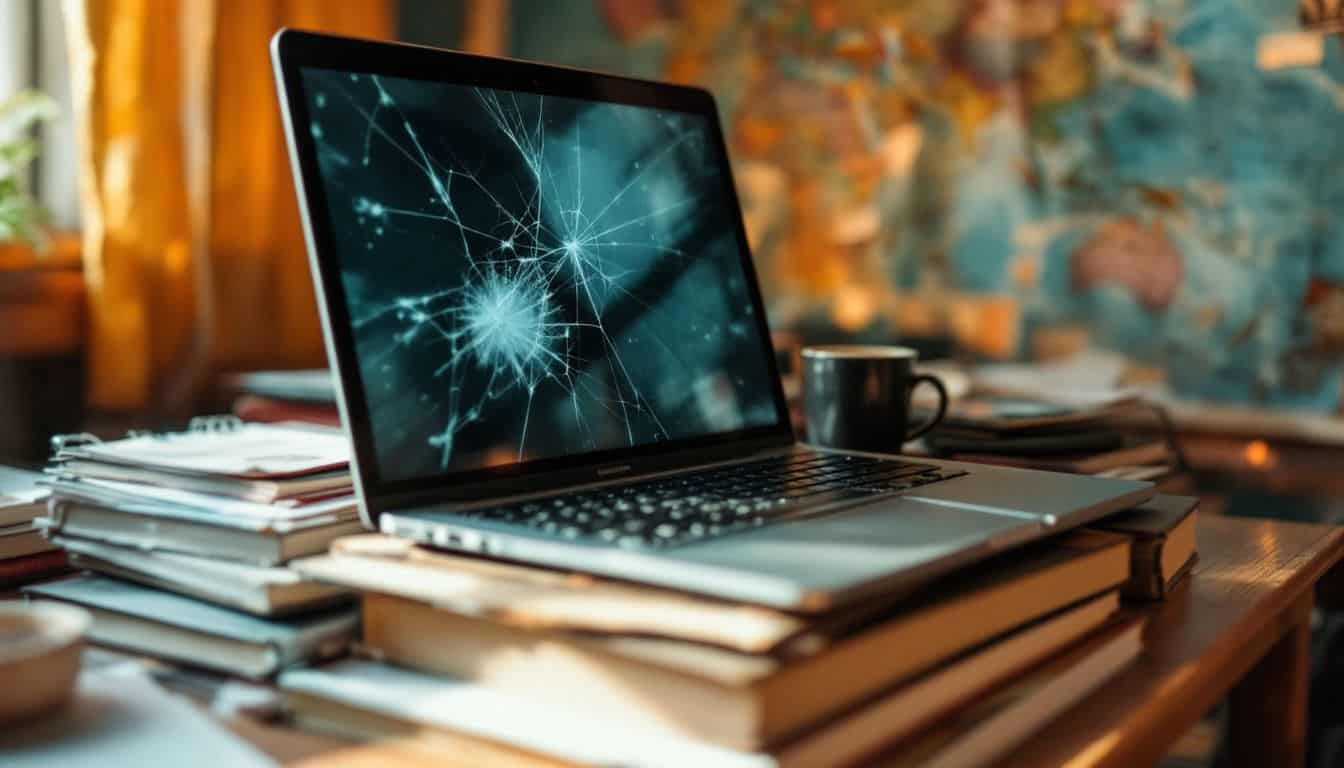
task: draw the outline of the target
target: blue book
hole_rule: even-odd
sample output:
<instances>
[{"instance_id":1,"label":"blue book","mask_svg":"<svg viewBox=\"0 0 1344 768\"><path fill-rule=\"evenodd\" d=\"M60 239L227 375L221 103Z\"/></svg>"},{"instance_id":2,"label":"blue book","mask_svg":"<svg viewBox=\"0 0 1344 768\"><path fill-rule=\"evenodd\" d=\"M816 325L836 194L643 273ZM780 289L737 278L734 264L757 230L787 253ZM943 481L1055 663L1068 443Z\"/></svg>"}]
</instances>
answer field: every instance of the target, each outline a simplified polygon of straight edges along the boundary
<instances>
[{"instance_id":1,"label":"blue book","mask_svg":"<svg viewBox=\"0 0 1344 768\"><path fill-rule=\"evenodd\" d=\"M348 608L290 619L264 619L183 596L101 576L85 575L71 579L32 586L23 589L30 599L51 599L78 605L93 613L94 622L89 637L94 643L255 679L265 678L293 665L345 655L358 627L358 609Z\"/></svg>"}]
</instances>

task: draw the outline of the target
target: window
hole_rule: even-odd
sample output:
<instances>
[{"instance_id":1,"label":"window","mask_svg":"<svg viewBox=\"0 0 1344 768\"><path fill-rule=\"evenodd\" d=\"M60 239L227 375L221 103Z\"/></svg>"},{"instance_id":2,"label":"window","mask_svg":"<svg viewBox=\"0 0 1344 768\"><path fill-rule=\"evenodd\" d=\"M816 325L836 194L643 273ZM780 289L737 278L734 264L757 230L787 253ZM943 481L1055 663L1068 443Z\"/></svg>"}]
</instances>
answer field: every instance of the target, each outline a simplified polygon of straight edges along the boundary
<instances>
[{"instance_id":1,"label":"window","mask_svg":"<svg viewBox=\"0 0 1344 768\"><path fill-rule=\"evenodd\" d=\"M71 105L71 96L61 3L36 0L8 0L0 5L0 99L26 88L36 88L45 92L60 105L59 119L46 122L37 129L42 152L31 170L31 188L51 216L50 225L57 230L74 230L79 224L78 188L76 182L77 153Z\"/></svg>"}]
</instances>

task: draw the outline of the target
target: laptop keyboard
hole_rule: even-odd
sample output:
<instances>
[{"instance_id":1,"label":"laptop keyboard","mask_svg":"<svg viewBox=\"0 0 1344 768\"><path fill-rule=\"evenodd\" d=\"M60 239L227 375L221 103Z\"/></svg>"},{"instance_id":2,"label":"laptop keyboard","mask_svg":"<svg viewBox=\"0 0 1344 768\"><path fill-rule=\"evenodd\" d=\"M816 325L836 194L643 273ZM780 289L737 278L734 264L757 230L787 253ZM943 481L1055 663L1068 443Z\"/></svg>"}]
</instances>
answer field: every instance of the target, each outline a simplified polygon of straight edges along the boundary
<instances>
[{"instance_id":1,"label":"laptop keyboard","mask_svg":"<svg viewBox=\"0 0 1344 768\"><path fill-rule=\"evenodd\" d=\"M567 540L594 541L629 547L669 547L757 527L806 509L900 492L963 475L964 471L899 460L835 454L801 453L624 485L606 487L509 505L454 513L465 517L517 525Z\"/></svg>"}]
</instances>

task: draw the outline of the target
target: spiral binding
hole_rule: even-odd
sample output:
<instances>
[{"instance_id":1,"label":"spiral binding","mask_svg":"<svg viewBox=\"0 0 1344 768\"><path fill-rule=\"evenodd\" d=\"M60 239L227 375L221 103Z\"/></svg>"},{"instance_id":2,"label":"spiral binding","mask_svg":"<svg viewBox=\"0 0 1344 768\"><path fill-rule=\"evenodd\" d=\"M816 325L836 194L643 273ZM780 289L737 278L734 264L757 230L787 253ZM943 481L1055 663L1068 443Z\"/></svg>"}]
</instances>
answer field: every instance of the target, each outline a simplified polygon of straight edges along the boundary
<instances>
[{"instance_id":1,"label":"spiral binding","mask_svg":"<svg viewBox=\"0 0 1344 768\"><path fill-rule=\"evenodd\" d=\"M185 430L174 432L156 432L148 430L131 430L126 433L127 439L140 438L151 438L159 440L165 440L184 435L217 434L236 431L244 426L244 422L234 415L207 415L194 417L190 420ZM64 450L102 443L102 439L88 432L53 435L50 439L50 446L53 454L58 454Z\"/></svg>"},{"instance_id":2,"label":"spiral binding","mask_svg":"<svg viewBox=\"0 0 1344 768\"><path fill-rule=\"evenodd\" d=\"M191 433L209 433L232 432L242 428L245 423L235 415L208 415L195 417L190 420L186 432Z\"/></svg>"}]
</instances>

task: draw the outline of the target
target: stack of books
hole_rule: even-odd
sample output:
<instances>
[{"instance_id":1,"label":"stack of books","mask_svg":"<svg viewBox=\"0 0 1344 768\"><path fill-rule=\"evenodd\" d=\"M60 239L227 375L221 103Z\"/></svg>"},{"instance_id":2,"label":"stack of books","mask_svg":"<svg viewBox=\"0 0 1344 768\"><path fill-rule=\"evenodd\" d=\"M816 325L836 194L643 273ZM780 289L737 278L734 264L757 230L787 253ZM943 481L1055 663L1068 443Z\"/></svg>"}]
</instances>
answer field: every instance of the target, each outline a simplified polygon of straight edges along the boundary
<instances>
[{"instance_id":1,"label":"stack of books","mask_svg":"<svg viewBox=\"0 0 1344 768\"><path fill-rule=\"evenodd\" d=\"M51 575L63 572L66 568L66 556L43 537L40 529L33 521L43 515L49 490L40 484L41 474L0 466L0 589L15 587Z\"/></svg>"},{"instance_id":2,"label":"stack of books","mask_svg":"<svg viewBox=\"0 0 1344 768\"><path fill-rule=\"evenodd\" d=\"M51 490L47 516L38 521L52 543L65 551L72 566L94 572L74 579L27 587L28 595L80 604L94 612L94 642L249 677L266 677L293 663L343 653L359 624L347 589L313 582L285 566L293 558L326 551L332 541L361 529L348 466L348 443L338 431L301 425L258 425L215 419L196 423L187 433L143 435L112 442L65 440L48 470Z\"/></svg>"},{"instance_id":3,"label":"stack of books","mask_svg":"<svg viewBox=\"0 0 1344 768\"><path fill-rule=\"evenodd\" d=\"M883 755L920 755L922 765L973 765L1003 755L1066 708L1097 689L1141 652L1141 624L1116 613L1133 576L1132 535L1080 529L964 570L911 597L872 600L823 615L804 615L623 582L430 550L401 540L369 534L338 540L326 555L296 560L291 567L311 578L360 592L365 659L286 671L278 679L299 725L347 737L377 739L429 731L500 764L534 761L642 766L825 766L854 763Z\"/></svg>"},{"instance_id":4,"label":"stack of books","mask_svg":"<svg viewBox=\"0 0 1344 768\"><path fill-rule=\"evenodd\" d=\"M1172 473L1178 458L1167 436L1136 431L1132 426L1134 411L1150 409L1137 400L1123 400L1095 405L1065 405L1027 398L980 395L960 400L950 407L945 421L924 439L930 454L965 461L1082 474L1114 476L1145 480L1161 479Z\"/></svg>"}]
</instances>

